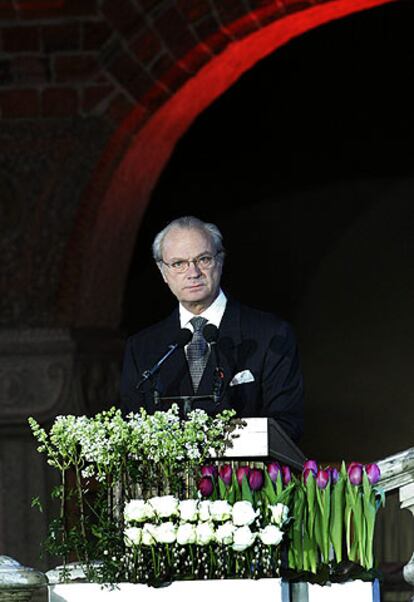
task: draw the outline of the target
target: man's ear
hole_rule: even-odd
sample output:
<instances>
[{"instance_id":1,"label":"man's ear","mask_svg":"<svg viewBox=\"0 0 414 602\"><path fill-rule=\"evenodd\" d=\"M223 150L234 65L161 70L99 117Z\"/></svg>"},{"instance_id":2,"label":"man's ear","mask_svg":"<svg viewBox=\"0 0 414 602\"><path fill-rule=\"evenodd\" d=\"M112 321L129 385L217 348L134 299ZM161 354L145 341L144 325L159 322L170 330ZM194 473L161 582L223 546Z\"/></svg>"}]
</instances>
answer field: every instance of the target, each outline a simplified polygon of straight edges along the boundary
<instances>
[{"instance_id":1,"label":"man's ear","mask_svg":"<svg viewBox=\"0 0 414 602\"><path fill-rule=\"evenodd\" d=\"M162 262L157 262L157 266L161 273L163 279L165 283L168 283L164 273L163 266Z\"/></svg>"}]
</instances>

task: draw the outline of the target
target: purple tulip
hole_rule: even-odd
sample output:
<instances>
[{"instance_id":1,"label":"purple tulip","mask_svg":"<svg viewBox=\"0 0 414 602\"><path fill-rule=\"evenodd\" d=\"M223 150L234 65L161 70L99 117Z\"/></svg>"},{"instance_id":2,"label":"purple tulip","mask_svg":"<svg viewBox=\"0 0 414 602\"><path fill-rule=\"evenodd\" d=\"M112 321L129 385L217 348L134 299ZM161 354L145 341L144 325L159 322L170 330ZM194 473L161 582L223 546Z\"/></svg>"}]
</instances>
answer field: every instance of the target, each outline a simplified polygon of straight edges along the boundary
<instances>
[{"instance_id":1,"label":"purple tulip","mask_svg":"<svg viewBox=\"0 0 414 602\"><path fill-rule=\"evenodd\" d=\"M379 481L381 474L380 470L377 464L373 463L372 464L368 464L365 466L365 470L369 481L371 485L374 485Z\"/></svg>"},{"instance_id":2,"label":"purple tulip","mask_svg":"<svg viewBox=\"0 0 414 602\"><path fill-rule=\"evenodd\" d=\"M201 475L204 477L212 477L217 480L218 470L218 469L216 465L207 465L201 467Z\"/></svg>"},{"instance_id":3,"label":"purple tulip","mask_svg":"<svg viewBox=\"0 0 414 602\"><path fill-rule=\"evenodd\" d=\"M329 472L326 470L319 470L316 477L316 482L319 489L325 489L327 486L329 482L330 476Z\"/></svg>"},{"instance_id":4,"label":"purple tulip","mask_svg":"<svg viewBox=\"0 0 414 602\"><path fill-rule=\"evenodd\" d=\"M316 477L317 474L319 469L318 466L317 462L314 460L308 460L304 463L303 467L303 471L307 470L311 470Z\"/></svg>"},{"instance_id":5,"label":"purple tulip","mask_svg":"<svg viewBox=\"0 0 414 602\"><path fill-rule=\"evenodd\" d=\"M338 468L328 466L326 469L329 472L331 483L334 484L339 480L339 473L337 469Z\"/></svg>"},{"instance_id":6,"label":"purple tulip","mask_svg":"<svg viewBox=\"0 0 414 602\"><path fill-rule=\"evenodd\" d=\"M281 468L279 464L280 463L274 462L267 466L267 470L271 480L274 482L276 482L278 475L281 471Z\"/></svg>"},{"instance_id":7,"label":"purple tulip","mask_svg":"<svg viewBox=\"0 0 414 602\"><path fill-rule=\"evenodd\" d=\"M211 478L212 477L206 476L200 479L198 486L198 489L202 495L202 496L207 497L208 497L212 494L213 490L213 482Z\"/></svg>"},{"instance_id":8,"label":"purple tulip","mask_svg":"<svg viewBox=\"0 0 414 602\"><path fill-rule=\"evenodd\" d=\"M303 475L303 481L306 485L308 479L311 474L314 479L316 475L310 468L308 468L304 470Z\"/></svg>"},{"instance_id":9,"label":"purple tulip","mask_svg":"<svg viewBox=\"0 0 414 602\"><path fill-rule=\"evenodd\" d=\"M232 469L231 465L227 464L222 466L221 466L219 470L219 475L225 485L229 486L232 480Z\"/></svg>"},{"instance_id":10,"label":"purple tulip","mask_svg":"<svg viewBox=\"0 0 414 602\"><path fill-rule=\"evenodd\" d=\"M281 471L282 469L282 476L283 482L286 486L291 480L291 472L289 467L287 466L282 466Z\"/></svg>"},{"instance_id":11,"label":"purple tulip","mask_svg":"<svg viewBox=\"0 0 414 602\"><path fill-rule=\"evenodd\" d=\"M238 483L241 487L243 476L246 475L247 479L250 473L250 469L249 467L244 465L245 466L240 466L236 471L236 475Z\"/></svg>"},{"instance_id":12,"label":"purple tulip","mask_svg":"<svg viewBox=\"0 0 414 602\"><path fill-rule=\"evenodd\" d=\"M362 480L362 467L361 465L357 463L353 463L353 465L349 467L348 468L348 476L351 483L351 484L356 485L356 486L361 484Z\"/></svg>"},{"instance_id":13,"label":"purple tulip","mask_svg":"<svg viewBox=\"0 0 414 602\"><path fill-rule=\"evenodd\" d=\"M258 469L252 469L248 477L249 483L251 490L256 491L260 490L263 486L264 478L262 470Z\"/></svg>"},{"instance_id":14,"label":"purple tulip","mask_svg":"<svg viewBox=\"0 0 414 602\"><path fill-rule=\"evenodd\" d=\"M347 467L347 471L349 475L350 470L351 470L356 466L361 467L362 469L362 464L359 462L352 461Z\"/></svg>"}]
</instances>

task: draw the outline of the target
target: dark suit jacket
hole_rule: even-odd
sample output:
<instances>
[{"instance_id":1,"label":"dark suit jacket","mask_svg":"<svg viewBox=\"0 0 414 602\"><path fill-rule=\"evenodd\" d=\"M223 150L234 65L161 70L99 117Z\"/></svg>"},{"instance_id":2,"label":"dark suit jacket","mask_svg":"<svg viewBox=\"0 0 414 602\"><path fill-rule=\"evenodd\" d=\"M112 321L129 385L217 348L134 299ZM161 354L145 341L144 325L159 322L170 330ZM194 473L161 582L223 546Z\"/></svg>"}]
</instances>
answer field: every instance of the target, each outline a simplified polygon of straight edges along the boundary
<instances>
[{"instance_id":1,"label":"dark suit jacket","mask_svg":"<svg viewBox=\"0 0 414 602\"><path fill-rule=\"evenodd\" d=\"M220 325L217 346L220 364L224 371L224 381L222 401L218 405L211 401L195 402L193 406L204 409L210 413L216 413L226 408L235 408L239 417L274 417L293 440L297 442L303 431L303 381L299 363L295 338L288 323L271 314L249 308L229 299ZM143 372L152 367L175 339L180 328L178 307L168 318L130 337L127 341L121 381L121 399L124 412L135 411L143 405L151 414L158 409L166 409L170 404L162 401L159 406L154 405L153 384L149 380L140 392L136 387ZM184 349L178 349L163 365L155 380L155 385L162 397L194 394ZM211 353L196 395L208 395L213 392L214 368L213 357ZM254 382L228 386L234 376L244 370L250 370L254 377Z\"/></svg>"}]
</instances>

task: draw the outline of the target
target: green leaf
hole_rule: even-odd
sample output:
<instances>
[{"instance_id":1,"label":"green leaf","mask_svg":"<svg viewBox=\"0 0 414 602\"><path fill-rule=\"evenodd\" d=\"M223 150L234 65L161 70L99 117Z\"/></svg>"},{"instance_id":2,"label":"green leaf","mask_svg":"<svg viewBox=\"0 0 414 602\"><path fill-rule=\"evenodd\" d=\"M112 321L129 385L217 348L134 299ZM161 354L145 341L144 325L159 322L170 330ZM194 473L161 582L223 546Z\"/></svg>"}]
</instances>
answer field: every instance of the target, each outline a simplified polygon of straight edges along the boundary
<instances>
[{"instance_id":1,"label":"green leaf","mask_svg":"<svg viewBox=\"0 0 414 602\"><path fill-rule=\"evenodd\" d=\"M331 506L330 529L330 536L336 558L337 563L341 563L342 559L343 533L343 523L345 502L344 491L344 479L341 473L336 484L332 485Z\"/></svg>"},{"instance_id":2,"label":"green leaf","mask_svg":"<svg viewBox=\"0 0 414 602\"><path fill-rule=\"evenodd\" d=\"M277 503L277 496L274 487L273 483L269 475L267 470L264 470L264 485L262 490L264 494L269 502L269 503L273 505Z\"/></svg>"},{"instance_id":3,"label":"green leaf","mask_svg":"<svg viewBox=\"0 0 414 602\"><path fill-rule=\"evenodd\" d=\"M229 504L234 505L234 504L237 500L235 491L233 485L232 483L227 493L227 500Z\"/></svg>"},{"instance_id":4,"label":"green leaf","mask_svg":"<svg viewBox=\"0 0 414 602\"><path fill-rule=\"evenodd\" d=\"M276 480L276 492L278 496L281 495L281 494L283 490L283 485L281 471L279 471Z\"/></svg>"},{"instance_id":5,"label":"green leaf","mask_svg":"<svg viewBox=\"0 0 414 602\"><path fill-rule=\"evenodd\" d=\"M276 503L283 503L286 505L290 506L290 500L292 496L293 491L298 487L302 487L302 486L297 480L293 480L295 478L293 477L292 476L292 480L282 492L278 495L276 497Z\"/></svg>"},{"instance_id":6,"label":"green leaf","mask_svg":"<svg viewBox=\"0 0 414 602\"><path fill-rule=\"evenodd\" d=\"M218 497L218 493L216 483L214 478L212 478L213 488L212 495L211 493L210 499L213 501L217 501Z\"/></svg>"},{"instance_id":7,"label":"green leaf","mask_svg":"<svg viewBox=\"0 0 414 602\"><path fill-rule=\"evenodd\" d=\"M52 489L51 494L52 499L61 499L64 493L64 489L63 485L57 485Z\"/></svg>"},{"instance_id":8,"label":"green leaf","mask_svg":"<svg viewBox=\"0 0 414 602\"><path fill-rule=\"evenodd\" d=\"M43 506L38 496L32 498L31 505L32 508L36 508L41 512L43 512Z\"/></svg>"},{"instance_id":9,"label":"green leaf","mask_svg":"<svg viewBox=\"0 0 414 602\"><path fill-rule=\"evenodd\" d=\"M92 523L91 529L92 533L97 539L101 539L103 536L101 529L97 526L93 524Z\"/></svg>"},{"instance_id":10,"label":"green leaf","mask_svg":"<svg viewBox=\"0 0 414 602\"><path fill-rule=\"evenodd\" d=\"M374 489L369 482L367 476L364 471L363 480L363 496L362 500L363 512L363 533L365 537L365 541L364 558L365 562L363 566L368 570L372 569L374 564L373 553L373 546L375 522L377 509Z\"/></svg>"},{"instance_id":11,"label":"green leaf","mask_svg":"<svg viewBox=\"0 0 414 602\"><path fill-rule=\"evenodd\" d=\"M218 486L220 498L222 500L226 500L227 496L227 487L219 475L218 480Z\"/></svg>"},{"instance_id":12,"label":"green leaf","mask_svg":"<svg viewBox=\"0 0 414 602\"><path fill-rule=\"evenodd\" d=\"M304 551L303 528L305 516L305 508L306 504L304 491L300 485L295 491L293 503L293 519L290 530L291 540L291 545L293 556L292 554L289 561L295 564L289 564L290 568L301 570L304 568Z\"/></svg>"},{"instance_id":13,"label":"green leaf","mask_svg":"<svg viewBox=\"0 0 414 602\"><path fill-rule=\"evenodd\" d=\"M244 501L248 501L253 505L254 502L252 492L249 486L248 480L246 475L243 475L242 482L242 500Z\"/></svg>"},{"instance_id":14,"label":"green leaf","mask_svg":"<svg viewBox=\"0 0 414 602\"><path fill-rule=\"evenodd\" d=\"M308 519L307 526L308 532L310 537L313 537L314 531L314 525L316 514L316 505L315 501L316 493L316 482L313 473L309 473L306 483L305 487L307 504L308 510Z\"/></svg>"}]
</instances>

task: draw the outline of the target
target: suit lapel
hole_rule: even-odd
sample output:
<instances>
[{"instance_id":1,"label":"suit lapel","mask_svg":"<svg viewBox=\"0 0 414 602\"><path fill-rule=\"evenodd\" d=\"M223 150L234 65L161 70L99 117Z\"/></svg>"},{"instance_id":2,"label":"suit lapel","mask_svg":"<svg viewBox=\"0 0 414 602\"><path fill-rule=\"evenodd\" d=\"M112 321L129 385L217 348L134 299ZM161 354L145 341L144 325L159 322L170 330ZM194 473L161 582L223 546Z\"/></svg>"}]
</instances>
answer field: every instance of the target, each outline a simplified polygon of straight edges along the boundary
<instances>
[{"instance_id":1,"label":"suit lapel","mask_svg":"<svg viewBox=\"0 0 414 602\"><path fill-rule=\"evenodd\" d=\"M174 353L163 365L157 378L157 387L162 397L182 395L193 395L193 390L185 354L183 349L177 349ZM173 343L176 336L180 328L178 308L167 318L163 332L163 338L165 349L167 349L169 344Z\"/></svg>"}]
</instances>

